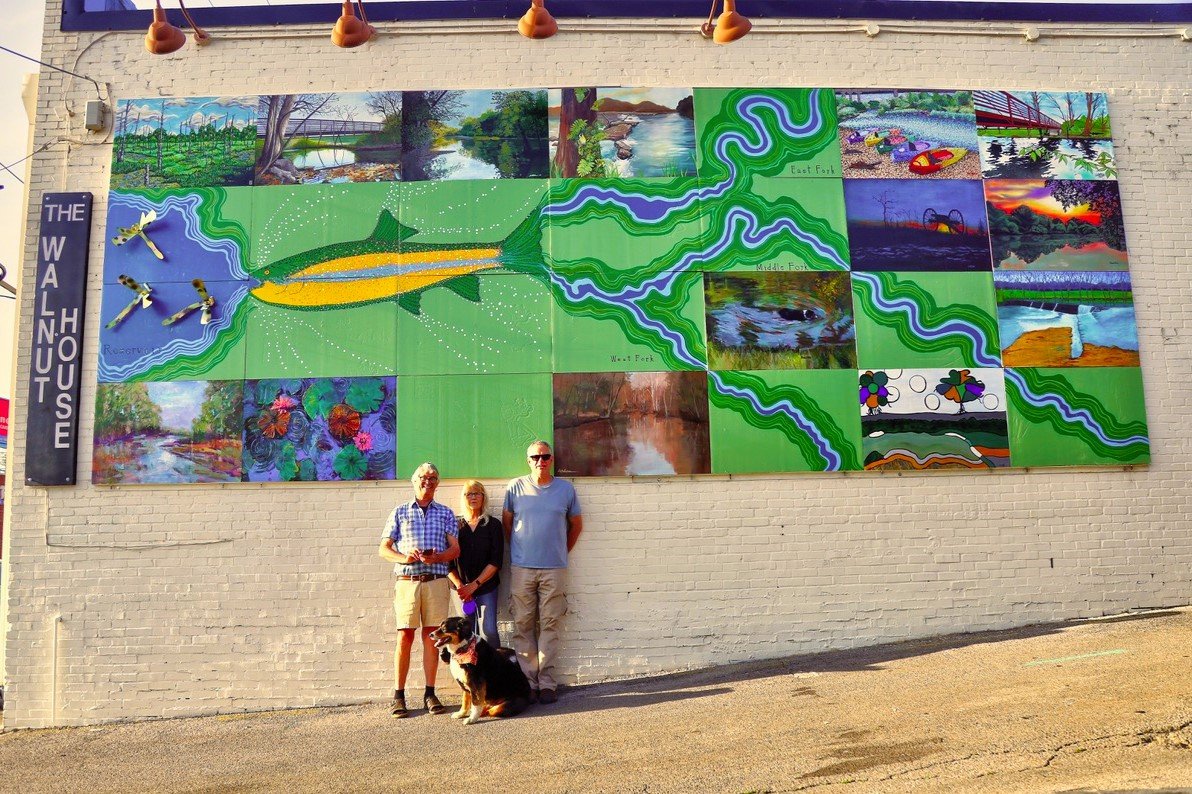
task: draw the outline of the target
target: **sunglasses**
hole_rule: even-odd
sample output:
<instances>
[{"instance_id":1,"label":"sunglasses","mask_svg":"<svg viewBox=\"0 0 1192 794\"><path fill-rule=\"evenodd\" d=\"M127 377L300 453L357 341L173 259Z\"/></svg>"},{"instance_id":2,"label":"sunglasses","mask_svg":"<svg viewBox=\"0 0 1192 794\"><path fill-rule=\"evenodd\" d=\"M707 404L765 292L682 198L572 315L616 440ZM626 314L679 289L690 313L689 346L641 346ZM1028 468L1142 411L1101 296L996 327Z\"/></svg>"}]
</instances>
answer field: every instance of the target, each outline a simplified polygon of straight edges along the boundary
<instances>
[{"instance_id":1,"label":"sunglasses","mask_svg":"<svg viewBox=\"0 0 1192 794\"><path fill-rule=\"evenodd\" d=\"M552 453L545 453L541 454L533 454L528 456L530 460L537 461L549 461L552 457Z\"/></svg>"}]
</instances>

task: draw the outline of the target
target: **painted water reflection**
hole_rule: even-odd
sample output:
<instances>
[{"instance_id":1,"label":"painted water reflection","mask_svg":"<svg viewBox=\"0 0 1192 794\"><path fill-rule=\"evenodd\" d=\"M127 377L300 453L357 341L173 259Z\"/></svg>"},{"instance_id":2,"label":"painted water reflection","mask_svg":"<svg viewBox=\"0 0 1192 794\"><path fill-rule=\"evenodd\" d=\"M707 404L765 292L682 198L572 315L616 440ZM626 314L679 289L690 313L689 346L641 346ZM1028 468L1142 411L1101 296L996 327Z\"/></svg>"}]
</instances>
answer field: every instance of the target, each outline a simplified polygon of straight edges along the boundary
<instances>
[{"instance_id":1,"label":"painted water reflection","mask_svg":"<svg viewBox=\"0 0 1192 794\"><path fill-rule=\"evenodd\" d=\"M1106 140L1047 138L1025 138L989 137L980 139L983 174L989 178L1039 178L1092 180L1101 179L1115 179L1117 174L1112 141Z\"/></svg>"},{"instance_id":2,"label":"painted water reflection","mask_svg":"<svg viewBox=\"0 0 1192 794\"><path fill-rule=\"evenodd\" d=\"M707 375L702 371L683 372L575 373L554 375L554 435L560 475L599 476L706 473L710 471L707 390Z\"/></svg>"},{"instance_id":3,"label":"painted water reflection","mask_svg":"<svg viewBox=\"0 0 1192 794\"><path fill-rule=\"evenodd\" d=\"M662 418L652 415L634 415L591 421L578 426L556 428L555 442L559 458L559 474L595 476L642 475L665 475L705 473L710 470L708 423L674 418Z\"/></svg>"}]
</instances>

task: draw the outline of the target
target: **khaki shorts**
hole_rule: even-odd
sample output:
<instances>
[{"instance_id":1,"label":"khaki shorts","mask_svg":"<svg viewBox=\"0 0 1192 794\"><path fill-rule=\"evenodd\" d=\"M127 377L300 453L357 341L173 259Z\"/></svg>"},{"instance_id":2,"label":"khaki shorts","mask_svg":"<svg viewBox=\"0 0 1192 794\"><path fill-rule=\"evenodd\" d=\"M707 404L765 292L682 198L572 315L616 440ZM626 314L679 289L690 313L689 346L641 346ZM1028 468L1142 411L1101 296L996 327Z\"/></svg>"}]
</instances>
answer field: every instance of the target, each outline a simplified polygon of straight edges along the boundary
<instances>
[{"instance_id":1,"label":"khaki shorts","mask_svg":"<svg viewBox=\"0 0 1192 794\"><path fill-rule=\"evenodd\" d=\"M394 608L397 629L415 628L420 626L428 628L436 627L448 617L450 586L446 577L424 582L398 579L395 584Z\"/></svg>"}]
</instances>

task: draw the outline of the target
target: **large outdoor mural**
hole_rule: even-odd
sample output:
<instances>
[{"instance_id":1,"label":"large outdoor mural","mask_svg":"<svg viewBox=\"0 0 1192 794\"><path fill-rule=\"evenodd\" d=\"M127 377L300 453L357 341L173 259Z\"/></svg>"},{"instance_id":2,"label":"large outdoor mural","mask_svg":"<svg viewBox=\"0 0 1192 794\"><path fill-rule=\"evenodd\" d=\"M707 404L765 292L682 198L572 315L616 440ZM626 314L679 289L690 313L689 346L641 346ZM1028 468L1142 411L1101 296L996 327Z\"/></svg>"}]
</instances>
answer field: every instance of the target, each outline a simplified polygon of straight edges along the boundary
<instances>
[{"instance_id":1,"label":"large outdoor mural","mask_svg":"<svg viewBox=\"0 0 1192 794\"><path fill-rule=\"evenodd\" d=\"M402 91L129 100L117 105L104 264L93 481L108 484L393 479L432 458L447 477L505 477L524 471L523 448L536 437L555 441L558 471L570 477L1143 464L1149 460L1133 296L1106 97L1100 93L877 89L706 89L579 86L559 89Z\"/></svg>"}]
</instances>

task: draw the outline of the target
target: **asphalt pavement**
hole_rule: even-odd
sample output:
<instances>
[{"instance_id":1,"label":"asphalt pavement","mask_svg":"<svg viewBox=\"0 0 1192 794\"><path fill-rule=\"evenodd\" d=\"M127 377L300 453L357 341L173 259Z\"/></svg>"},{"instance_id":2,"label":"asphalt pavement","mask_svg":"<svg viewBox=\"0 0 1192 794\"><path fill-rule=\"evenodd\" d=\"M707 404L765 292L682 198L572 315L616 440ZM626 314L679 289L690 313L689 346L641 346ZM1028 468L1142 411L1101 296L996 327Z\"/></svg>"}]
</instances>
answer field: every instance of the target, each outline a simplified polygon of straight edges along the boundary
<instances>
[{"instance_id":1,"label":"asphalt pavement","mask_svg":"<svg viewBox=\"0 0 1192 794\"><path fill-rule=\"evenodd\" d=\"M1192 606L1102 619L909 642L564 690L556 704L535 706L519 717L468 725L418 710L405 721L390 718L387 703L71 728L0 732L0 790L27 793L47 791L297 791L788 792L810 790L873 792L944 791L951 792L1192 791ZM459 702L453 684L444 680L438 690L448 706Z\"/></svg>"}]
</instances>

